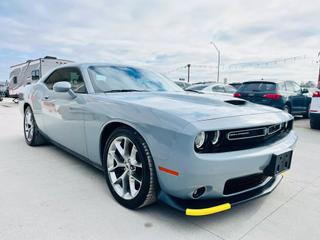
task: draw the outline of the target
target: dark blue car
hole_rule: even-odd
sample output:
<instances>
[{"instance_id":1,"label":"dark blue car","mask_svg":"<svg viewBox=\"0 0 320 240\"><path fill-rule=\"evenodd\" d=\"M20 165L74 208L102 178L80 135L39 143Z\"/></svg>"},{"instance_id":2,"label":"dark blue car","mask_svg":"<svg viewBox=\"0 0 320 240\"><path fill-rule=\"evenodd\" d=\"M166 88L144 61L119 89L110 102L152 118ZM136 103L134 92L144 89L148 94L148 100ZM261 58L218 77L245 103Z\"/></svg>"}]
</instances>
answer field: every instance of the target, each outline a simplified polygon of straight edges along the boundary
<instances>
[{"instance_id":1,"label":"dark blue car","mask_svg":"<svg viewBox=\"0 0 320 240\"><path fill-rule=\"evenodd\" d=\"M266 105L278 108L292 114L302 115L308 118L311 99L308 95L307 97L308 90L300 87L296 82L292 81L269 81L261 80L259 81L252 81L244 82L234 95L236 97L244 99L254 103Z\"/></svg>"}]
</instances>

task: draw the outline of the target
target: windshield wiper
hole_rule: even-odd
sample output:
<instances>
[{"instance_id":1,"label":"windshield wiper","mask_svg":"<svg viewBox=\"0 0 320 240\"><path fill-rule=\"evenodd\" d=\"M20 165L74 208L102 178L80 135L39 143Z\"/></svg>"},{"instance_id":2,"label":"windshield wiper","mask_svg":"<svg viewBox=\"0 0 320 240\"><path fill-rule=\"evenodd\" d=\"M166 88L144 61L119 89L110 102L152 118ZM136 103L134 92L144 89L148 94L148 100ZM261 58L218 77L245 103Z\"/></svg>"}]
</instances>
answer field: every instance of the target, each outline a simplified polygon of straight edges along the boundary
<instances>
[{"instance_id":1,"label":"windshield wiper","mask_svg":"<svg viewBox=\"0 0 320 240\"><path fill-rule=\"evenodd\" d=\"M116 89L112 90L104 91L104 93L108 93L121 92L148 92L148 90L131 89Z\"/></svg>"},{"instance_id":2,"label":"windshield wiper","mask_svg":"<svg viewBox=\"0 0 320 240\"><path fill-rule=\"evenodd\" d=\"M183 90L185 91L194 92L195 93L204 94L204 93L196 90L188 89Z\"/></svg>"}]
</instances>

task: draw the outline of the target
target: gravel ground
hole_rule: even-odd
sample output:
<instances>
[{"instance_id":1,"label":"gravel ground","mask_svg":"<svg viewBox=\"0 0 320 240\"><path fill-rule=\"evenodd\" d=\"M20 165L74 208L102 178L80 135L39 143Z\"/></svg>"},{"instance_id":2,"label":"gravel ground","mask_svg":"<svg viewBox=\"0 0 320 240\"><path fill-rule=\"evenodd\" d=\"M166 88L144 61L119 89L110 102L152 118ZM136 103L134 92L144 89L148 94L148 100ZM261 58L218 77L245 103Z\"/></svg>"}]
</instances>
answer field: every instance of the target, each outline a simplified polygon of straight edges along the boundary
<instances>
[{"instance_id":1,"label":"gravel ground","mask_svg":"<svg viewBox=\"0 0 320 240\"><path fill-rule=\"evenodd\" d=\"M308 120L299 119L295 120L295 130L300 137L293 158L292 169L285 174L285 178L275 191L267 196L238 206L226 212L204 217L188 217L160 203L151 206L137 211L130 211L117 204L112 198L106 187L105 181L102 173L65 152L51 145L39 147L28 147L24 141L22 127L22 117L19 113L17 105L7 99L0 103L0 234L0 240L19 239L29 240L60 239L204 239L309 239L320 239L320 172L320 131L310 129Z\"/></svg>"}]
</instances>

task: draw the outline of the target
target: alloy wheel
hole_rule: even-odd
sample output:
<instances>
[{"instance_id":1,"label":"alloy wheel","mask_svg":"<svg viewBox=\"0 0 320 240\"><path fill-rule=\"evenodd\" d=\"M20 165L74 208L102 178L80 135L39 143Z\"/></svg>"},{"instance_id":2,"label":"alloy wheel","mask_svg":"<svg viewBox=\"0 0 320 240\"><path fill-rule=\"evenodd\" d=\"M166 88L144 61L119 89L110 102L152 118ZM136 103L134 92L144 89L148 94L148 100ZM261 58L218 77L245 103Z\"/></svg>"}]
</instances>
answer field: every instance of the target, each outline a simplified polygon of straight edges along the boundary
<instances>
[{"instance_id":1,"label":"alloy wheel","mask_svg":"<svg viewBox=\"0 0 320 240\"><path fill-rule=\"evenodd\" d=\"M130 200L136 197L139 192L141 188L143 178L142 177L142 164L139 159L137 147L135 145L128 137L121 136L114 139L111 143L108 150L107 159L107 168L108 176L110 180L112 186L116 193L123 199Z\"/></svg>"},{"instance_id":2,"label":"alloy wheel","mask_svg":"<svg viewBox=\"0 0 320 240\"><path fill-rule=\"evenodd\" d=\"M24 126L25 136L28 142L31 142L33 138L34 130L34 121L31 110L28 108L25 113L24 120Z\"/></svg>"}]
</instances>

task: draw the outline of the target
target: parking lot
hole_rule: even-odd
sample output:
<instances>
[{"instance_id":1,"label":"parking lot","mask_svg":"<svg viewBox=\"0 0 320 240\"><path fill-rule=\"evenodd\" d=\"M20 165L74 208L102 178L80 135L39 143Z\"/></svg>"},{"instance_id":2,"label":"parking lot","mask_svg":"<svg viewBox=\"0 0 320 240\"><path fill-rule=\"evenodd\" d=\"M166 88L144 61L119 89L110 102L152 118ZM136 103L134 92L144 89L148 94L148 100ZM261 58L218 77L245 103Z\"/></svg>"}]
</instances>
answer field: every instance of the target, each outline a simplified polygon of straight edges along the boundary
<instances>
[{"instance_id":1,"label":"parking lot","mask_svg":"<svg viewBox=\"0 0 320 240\"><path fill-rule=\"evenodd\" d=\"M160 203L151 206L137 211L132 211L124 208L114 201L106 186L103 174L94 168L52 145L37 147L29 147L24 141L22 126L22 117L18 111L18 106L8 99L0 103L0 240L15 239L139 239L281 239L320 239L320 171L320 131L310 129L308 120L297 118L294 127L299 138L294 155L291 170L285 174L283 181L274 192L267 196L238 206L226 212L204 217L188 217Z\"/></svg>"}]
</instances>

